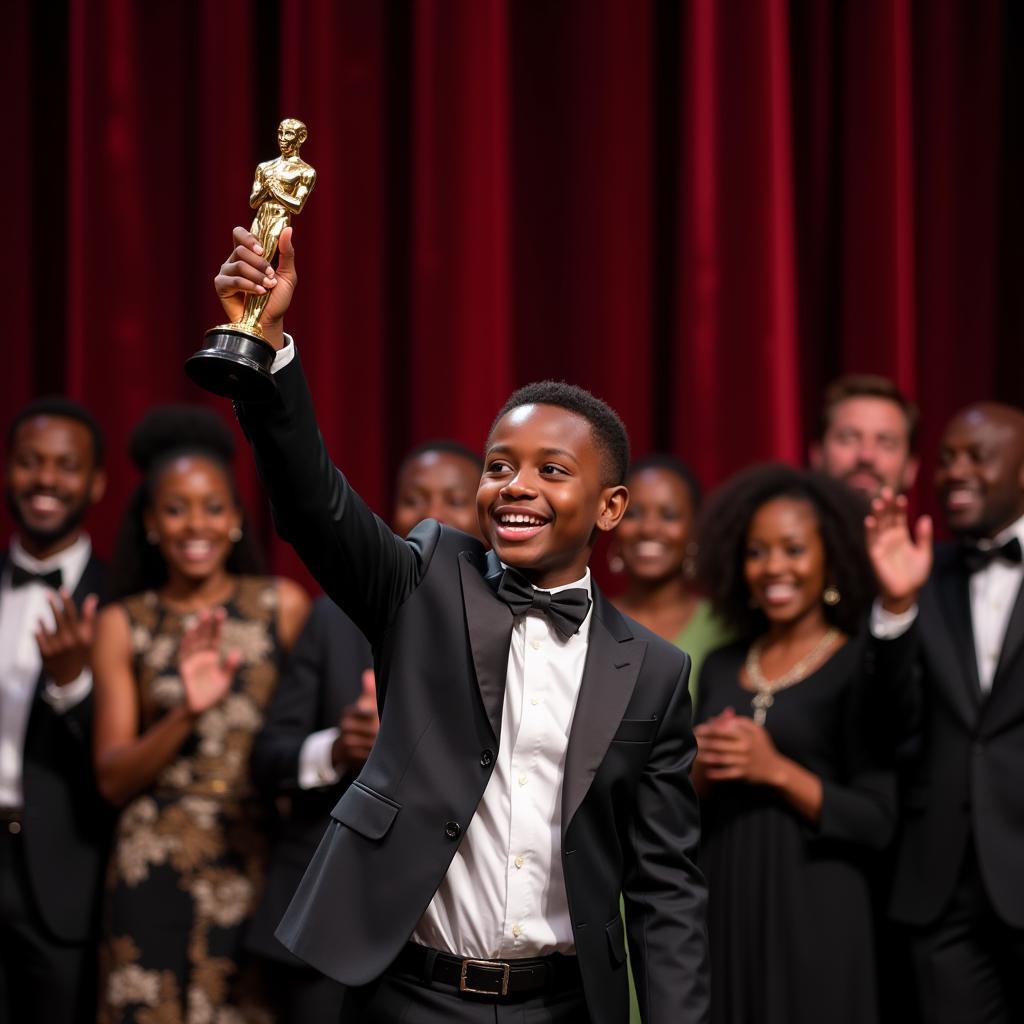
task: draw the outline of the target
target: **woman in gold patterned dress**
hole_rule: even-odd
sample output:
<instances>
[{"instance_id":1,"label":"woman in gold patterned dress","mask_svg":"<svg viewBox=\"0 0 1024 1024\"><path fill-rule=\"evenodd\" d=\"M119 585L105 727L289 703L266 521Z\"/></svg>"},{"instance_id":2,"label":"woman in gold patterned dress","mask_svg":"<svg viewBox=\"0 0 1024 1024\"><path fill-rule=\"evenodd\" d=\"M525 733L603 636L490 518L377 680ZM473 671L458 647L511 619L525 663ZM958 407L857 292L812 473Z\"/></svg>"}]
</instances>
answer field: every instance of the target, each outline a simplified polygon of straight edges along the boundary
<instances>
[{"instance_id":1,"label":"woman in gold patterned dress","mask_svg":"<svg viewBox=\"0 0 1024 1024\"><path fill-rule=\"evenodd\" d=\"M122 526L113 568L115 602L100 614L94 653L96 700L95 754L98 783L108 800L123 807L111 854L102 940L99 1020L105 1024L262 1024L273 1019L254 972L246 967L242 951L244 929L262 888L266 845L263 809L249 783L249 750L277 683L279 658L292 644L308 612L308 598L294 582L258 576L258 553L243 530L242 512L230 470L234 441L216 415L192 409L161 409L150 414L133 434L132 455L145 476Z\"/></svg>"}]
</instances>

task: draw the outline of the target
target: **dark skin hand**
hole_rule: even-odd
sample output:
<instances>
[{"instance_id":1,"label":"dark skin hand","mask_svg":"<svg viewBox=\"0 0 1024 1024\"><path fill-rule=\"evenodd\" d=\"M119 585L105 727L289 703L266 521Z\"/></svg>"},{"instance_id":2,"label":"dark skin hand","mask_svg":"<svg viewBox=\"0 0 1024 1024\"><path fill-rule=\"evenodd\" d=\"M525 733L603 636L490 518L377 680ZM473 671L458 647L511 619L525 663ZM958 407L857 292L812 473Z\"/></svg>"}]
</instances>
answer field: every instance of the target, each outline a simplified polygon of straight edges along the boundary
<instances>
[{"instance_id":1,"label":"dark skin hand","mask_svg":"<svg viewBox=\"0 0 1024 1024\"><path fill-rule=\"evenodd\" d=\"M97 595L88 595L80 612L66 589L61 588L59 592L47 596L54 615L55 627L51 632L41 620L35 634L45 673L56 685L63 687L77 679L88 664L93 641L98 600Z\"/></svg>"},{"instance_id":2,"label":"dark skin hand","mask_svg":"<svg viewBox=\"0 0 1024 1024\"><path fill-rule=\"evenodd\" d=\"M379 730L374 671L366 668L362 676L362 691L358 700L345 709L339 721L339 735L332 747L332 759L335 769L342 773L360 768L368 759Z\"/></svg>"}]
</instances>

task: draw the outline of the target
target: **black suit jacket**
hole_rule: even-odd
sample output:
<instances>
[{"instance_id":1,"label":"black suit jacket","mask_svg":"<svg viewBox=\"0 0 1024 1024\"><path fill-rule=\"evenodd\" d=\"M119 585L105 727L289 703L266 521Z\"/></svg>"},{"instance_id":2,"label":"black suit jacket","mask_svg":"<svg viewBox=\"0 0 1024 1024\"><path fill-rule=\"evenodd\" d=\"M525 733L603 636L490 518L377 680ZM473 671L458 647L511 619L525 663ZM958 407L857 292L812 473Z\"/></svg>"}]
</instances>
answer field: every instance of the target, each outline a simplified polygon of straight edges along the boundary
<instances>
[{"instance_id":1,"label":"black suit jacket","mask_svg":"<svg viewBox=\"0 0 1024 1024\"><path fill-rule=\"evenodd\" d=\"M91 750L93 705L92 694L64 714L59 714L42 698L47 677L40 672L25 735L23 758L23 840L28 878L43 921L56 938L69 942L84 942L94 934L99 891L114 811L100 799L95 783ZM98 560L91 557L72 596L79 606L91 592L103 596L106 570ZM0 574L4 571L9 556L0 555Z\"/></svg>"},{"instance_id":2,"label":"black suit jacket","mask_svg":"<svg viewBox=\"0 0 1024 1024\"><path fill-rule=\"evenodd\" d=\"M402 541L368 509L327 456L298 359L277 374L278 396L268 404L240 404L237 408L273 505L278 531L293 544L325 588L369 638L375 650L381 729L368 763L332 811L332 820L277 935L295 954L345 984L360 985L380 975L407 941L444 876L487 785L497 749L513 617L488 580L501 568L476 539L428 519ZM627 976L619 894L624 897L637 991L645 1019L652 1024L705 1021L708 1007L705 884L694 863L699 828L697 802L687 775L696 749L690 726L689 657L618 613L595 588L587 657L568 745L563 783L562 861L575 942L590 1016L596 1022L620 1022L627 1015Z\"/></svg>"},{"instance_id":3,"label":"black suit jacket","mask_svg":"<svg viewBox=\"0 0 1024 1024\"><path fill-rule=\"evenodd\" d=\"M285 804L273 842L265 892L249 927L248 946L256 952L283 962L300 963L273 935L322 836L331 811L355 775L346 775L335 785L305 790L298 788L298 766L301 747L310 733L337 725L344 709L360 697L362 672L373 664L369 643L345 614L327 597L318 599L283 671L277 691L269 707L262 730L254 742L251 758L253 780L263 793Z\"/></svg>"},{"instance_id":4,"label":"black suit jacket","mask_svg":"<svg viewBox=\"0 0 1024 1024\"><path fill-rule=\"evenodd\" d=\"M886 705L895 712L894 720L903 724L907 763L905 767L904 811L897 855L891 910L895 919L916 925L929 924L940 915L954 889L968 844L973 842L982 876L996 912L1011 926L1024 929L1024 643L1024 589L1017 596L990 693L983 695L978 680L967 575L959 548L951 544L938 548L931 578L920 595L918 619L900 639L875 642L881 683L891 687Z\"/></svg>"}]
</instances>

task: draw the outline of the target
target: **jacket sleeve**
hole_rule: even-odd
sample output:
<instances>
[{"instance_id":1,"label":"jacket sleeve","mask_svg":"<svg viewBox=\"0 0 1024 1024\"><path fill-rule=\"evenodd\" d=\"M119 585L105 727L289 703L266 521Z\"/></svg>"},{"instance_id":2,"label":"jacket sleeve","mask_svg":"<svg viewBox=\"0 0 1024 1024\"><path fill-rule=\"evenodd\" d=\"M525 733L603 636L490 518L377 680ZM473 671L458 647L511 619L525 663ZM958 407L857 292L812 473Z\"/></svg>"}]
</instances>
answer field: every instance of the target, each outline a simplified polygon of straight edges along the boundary
<instances>
[{"instance_id":1,"label":"jacket sleeve","mask_svg":"<svg viewBox=\"0 0 1024 1024\"><path fill-rule=\"evenodd\" d=\"M699 808L688 774L697 749L690 725L691 711L688 684L690 662L687 656L636 791L623 889L632 968L642 1019L649 1024L702 1024L708 1020L709 990L708 950L705 919L707 897L706 884L695 862L699 838Z\"/></svg>"},{"instance_id":2,"label":"jacket sleeve","mask_svg":"<svg viewBox=\"0 0 1024 1024\"><path fill-rule=\"evenodd\" d=\"M407 541L395 536L385 523L373 513L331 461L316 422L315 409L297 352L291 363L274 375L278 393L271 402L235 402L235 410L243 430L253 448L258 472L270 500L277 532L294 547L320 585L374 643L381 636L401 603L418 585L440 530L418 532L417 539Z\"/></svg>"},{"instance_id":3,"label":"jacket sleeve","mask_svg":"<svg viewBox=\"0 0 1024 1024\"><path fill-rule=\"evenodd\" d=\"M880 743L877 722L889 714L893 702L881 700L869 667L873 665L875 643L896 644L901 640L881 641L870 638L859 664L860 670L849 686L844 703L842 724L844 773L839 779L822 778L822 807L817 832L818 838L844 841L878 851L889 845L895 832L897 817L897 785L894 755L889 738Z\"/></svg>"}]
</instances>

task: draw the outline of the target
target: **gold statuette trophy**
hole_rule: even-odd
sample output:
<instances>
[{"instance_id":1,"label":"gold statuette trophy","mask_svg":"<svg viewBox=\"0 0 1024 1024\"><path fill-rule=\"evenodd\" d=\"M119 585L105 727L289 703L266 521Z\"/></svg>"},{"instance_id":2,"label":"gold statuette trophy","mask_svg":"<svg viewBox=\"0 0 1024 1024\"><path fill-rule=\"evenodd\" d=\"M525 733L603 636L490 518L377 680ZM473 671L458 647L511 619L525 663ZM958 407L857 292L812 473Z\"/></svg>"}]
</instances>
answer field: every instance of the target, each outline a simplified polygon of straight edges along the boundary
<instances>
[{"instance_id":1,"label":"gold statuette trophy","mask_svg":"<svg viewBox=\"0 0 1024 1024\"><path fill-rule=\"evenodd\" d=\"M207 390L220 395L247 400L269 399L274 394L275 385L270 371L276 352L263 338L259 322L270 295L270 291L261 295L246 295L242 316L238 323L216 326L206 333L204 346L186 361L186 371L192 380ZM300 158L299 151L308 134L303 122L290 118L282 121L277 129L281 157L260 164L257 168L249 206L257 211L251 230L262 246L264 257L271 262L276 254L281 232L289 225L292 213L300 213L315 184L316 170Z\"/></svg>"}]
</instances>

